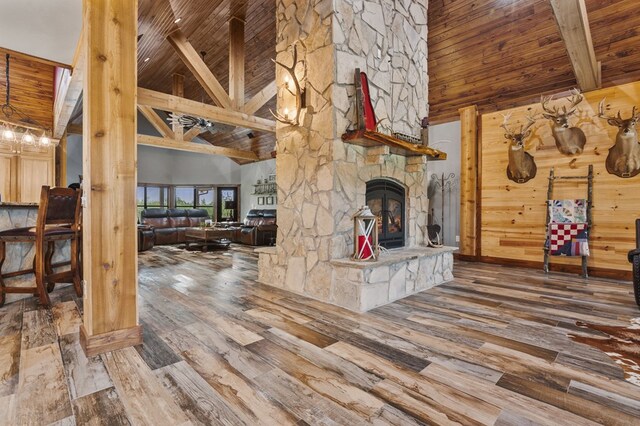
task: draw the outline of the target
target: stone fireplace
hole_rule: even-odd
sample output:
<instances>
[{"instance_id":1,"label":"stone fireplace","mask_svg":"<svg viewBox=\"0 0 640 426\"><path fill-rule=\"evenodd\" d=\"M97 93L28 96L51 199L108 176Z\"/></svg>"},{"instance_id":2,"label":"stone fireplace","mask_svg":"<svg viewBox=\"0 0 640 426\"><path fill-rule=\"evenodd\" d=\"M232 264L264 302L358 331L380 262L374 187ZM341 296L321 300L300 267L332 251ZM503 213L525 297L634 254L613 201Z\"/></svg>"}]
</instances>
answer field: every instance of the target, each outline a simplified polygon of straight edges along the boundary
<instances>
[{"instance_id":1,"label":"stone fireplace","mask_svg":"<svg viewBox=\"0 0 640 426\"><path fill-rule=\"evenodd\" d=\"M344 143L339 136L355 122L354 69L359 68L368 74L373 105L381 125L403 133L419 135L419 119L427 115L427 82L426 1L346 0L311 0L307 1L277 0L277 60L289 64L292 58L290 48L295 42L307 68L306 105L300 126L277 125L276 169L278 194L278 233L276 247L259 248L259 281L310 297L358 311L365 311L440 283L452 278L452 248L425 248L425 241L428 210L426 156L407 157L390 153L388 146L363 147ZM353 249L353 214L367 202L367 186L387 184L405 195L394 198L389 191L387 200L402 200L400 232L396 223L382 225L390 239L386 242L392 250L375 262L355 262L350 259ZM276 80L281 88L278 93L278 110L293 108L283 86L284 72L277 68Z\"/></svg>"},{"instance_id":2,"label":"stone fireplace","mask_svg":"<svg viewBox=\"0 0 640 426\"><path fill-rule=\"evenodd\" d=\"M365 196L366 202L372 212L378 219L378 239L379 245L387 249L404 247L405 241L405 190L403 186L398 183L385 179L375 179L366 183L366 192Z\"/></svg>"}]
</instances>

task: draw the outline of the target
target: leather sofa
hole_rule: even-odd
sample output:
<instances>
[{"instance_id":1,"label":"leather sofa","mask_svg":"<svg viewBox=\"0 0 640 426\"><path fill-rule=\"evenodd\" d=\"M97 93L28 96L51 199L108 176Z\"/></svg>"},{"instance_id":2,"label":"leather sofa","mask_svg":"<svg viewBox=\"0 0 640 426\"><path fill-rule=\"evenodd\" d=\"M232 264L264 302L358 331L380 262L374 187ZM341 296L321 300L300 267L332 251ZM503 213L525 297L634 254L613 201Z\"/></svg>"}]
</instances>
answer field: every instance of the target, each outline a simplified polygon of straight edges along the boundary
<instances>
[{"instance_id":1,"label":"leather sofa","mask_svg":"<svg viewBox=\"0 0 640 426\"><path fill-rule=\"evenodd\" d=\"M154 231L152 227L147 225L138 225L138 251L140 252L148 250L152 248L155 244L155 236Z\"/></svg>"},{"instance_id":2,"label":"leather sofa","mask_svg":"<svg viewBox=\"0 0 640 426\"><path fill-rule=\"evenodd\" d=\"M154 232L155 240L155 245L161 245L185 243L185 232L187 228L199 226L204 221L210 217L205 209L172 209L150 208L141 211L141 223L152 227Z\"/></svg>"},{"instance_id":3,"label":"leather sofa","mask_svg":"<svg viewBox=\"0 0 640 426\"><path fill-rule=\"evenodd\" d=\"M238 233L238 242L249 245L258 246L271 245L275 240L277 232L277 210L273 209L253 209L248 212L243 224Z\"/></svg>"},{"instance_id":4,"label":"leather sofa","mask_svg":"<svg viewBox=\"0 0 640 426\"><path fill-rule=\"evenodd\" d=\"M632 262L633 272L633 283L635 298L637 305L640 306L640 219L637 219L635 224L636 226L636 249L632 250L628 253L628 259L631 264Z\"/></svg>"}]
</instances>

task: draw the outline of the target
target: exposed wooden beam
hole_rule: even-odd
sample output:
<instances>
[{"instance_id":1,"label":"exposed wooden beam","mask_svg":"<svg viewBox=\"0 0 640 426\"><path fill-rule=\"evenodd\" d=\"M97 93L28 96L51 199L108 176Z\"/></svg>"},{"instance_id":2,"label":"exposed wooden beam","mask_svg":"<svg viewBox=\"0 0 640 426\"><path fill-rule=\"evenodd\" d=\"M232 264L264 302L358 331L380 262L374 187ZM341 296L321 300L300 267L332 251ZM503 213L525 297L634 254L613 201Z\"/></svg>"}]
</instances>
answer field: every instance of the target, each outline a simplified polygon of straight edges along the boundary
<instances>
[{"instance_id":1,"label":"exposed wooden beam","mask_svg":"<svg viewBox=\"0 0 640 426\"><path fill-rule=\"evenodd\" d=\"M183 139L186 141L191 141L201 133L202 133L202 130L198 127L193 126L191 129L184 133Z\"/></svg>"},{"instance_id":2,"label":"exposed wooden beam","mask_svg":"<svg viewBox=\"0 0 640 426\"><path fill-rule=\"evenodd\" d=\"M69 124L66 130L67 134L75 134L82 135L83 133L83 125L81 124Z\"/></svg>"},{"instance_id":3,"label":"exposed wooden beam","mask_svg":"<svg viewBox=\"0 0 640 426\"><path fill-rule=\"evenodd\" d=\"M138 88L138 104L166 111L197 116L214 122L274 133L276 125L275 121L253 116L240 112L222 108L163 93L142 88Z\"/></svg>"},{"instance_id":4,"label":"exposed wooden beam","mask_svg":"<svg viewBox=\"0 0 640 426\"><path fill-rule=\"evenodd\" d=\"M162 137L174 139L177 137L174 132L168 125L157 113L153 108L146 106L138 105L138 109L142 114L149 122L162 136ZM182 129L181 125L179 129Z\"/></svg>"},{"instance_id":5,"label":"exposed wooden beam","mask_svg":"<svg viewBox=\"0 0 640 426\"><path fill-rule=\"evenodd\" d=\"M172 95L179 97L184 97L184 76L176 73L172 77ZM181 124L177 123L173 123L172 125L174 137L172 138L182 140L184 136L184 128Z\"/></svg>"},{"instance_id":6,"label":"exposed wooden beam","mask_svg":"<svg viewBox=\"0 0 640 426\"><path fill-rule=\"evenodd\" d=\"M78 45L75 52L72 70L66 69L61 69L54 101L54 120L53 137L58 139L62 137L73 112L82 94L84 80L86 57L86 47L83 41L84 37L84 28L81 33Z\"/></svg>"},{"instance_id":7,"label":"exposed wooden beam","mask_svg":"<svg viewBox=\"0 0 640 426\"><path fill-rule=\"evenodd\" d=\"M174 48L180 58L190 70L207 93L212 99L216 105L225 108L230 108L232 104L229 96L208 67L184 35L179 29L168 35L167 39Z\"/></svg>"},{"instance_id":8,"label":"exposed wooden beam","mask_svg":"<svg viewBox=\"0 0 640 426\"><path fill-rule=\"evenodd\" d=\"M88 356L142 343L141 327L138 323L138 295L136 206L137 118L136 106L138 9L136 0L83 0L84 43L87 54L83 104L84 115L83 160L85 203L83 214L83 250L84 308L83 323L80 329L80 343Z\"/></svg>"},{"instance_id":9,"label":"exposed wooden beam","mask_svg":"<svg viewBox=\"0 0 640 426\"><path fill-rule=\"evenodd\" d=\"M270 83L254 96L246 103L243 110L246 114L251 115L255 114L262 107L271 99L277 94L277 88L275 80Z\"/></svg>"},{"instance_id":10,"label":"exposed wooden beam","mask_svg":"<svg viewBox=\"0 0 640 426\"><path fill-rule=\"evenodd\" d=\"M590 31L586 7L585 0L550 0L554 16L571 62L578 85L582 91L589 91L601 87L601 70L600 63L596 59L594 48Z\"/></svg>"},{"instance_id":11,"label":"exposed wooden beam","mask_svg":"<svg viewBox=\"0 0 640 426\"><path fill-rule=\"evenodd\" d=\"M241 111L244 106L245 94L245 47L244 43L245 27L245 21L233 16L229 22L229 94L233 108Z\"/></svg>"},{"instance_id":12,"label":"exposed wooden beam","mask_svg":"<svg viewBox=\"0 0 640 426\"><path fill-rule=\"evenodd\" d=\"M145 135L137 135L137 141L139 145L143 145L162 148L192 152L213 155L219 155L228 157L254 161L258 160L257 155L251 151L244 151L231 148L221 147L206 144L194 143L186 143L176 140Z\"/></svg>"}]
</instances>

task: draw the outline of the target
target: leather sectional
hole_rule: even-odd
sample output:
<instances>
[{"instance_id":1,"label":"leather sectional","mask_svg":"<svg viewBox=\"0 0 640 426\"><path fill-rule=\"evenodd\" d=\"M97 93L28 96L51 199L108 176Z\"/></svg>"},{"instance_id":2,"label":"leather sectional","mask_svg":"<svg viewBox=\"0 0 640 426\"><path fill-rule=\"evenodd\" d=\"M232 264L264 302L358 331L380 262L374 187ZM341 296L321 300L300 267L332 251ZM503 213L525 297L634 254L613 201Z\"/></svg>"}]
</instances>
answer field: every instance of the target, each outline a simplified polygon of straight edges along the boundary
<instances>
[{"instance_id":1,"label":"leather sectional","mask_svg":"<svg viewBox=\"0 0 640 426\"><path fill-rule=\"evenodd\" d=\"M203 221L209 219L207 211L203 209L170 209L152 208L141 211L141 225L139 225L138 245L139 251L147 250L155 245L164 245L185 243L185 232L187 228L200 226ZM276 209L252 209L248 213L243 223L234 223L224 224L229 228L232 242L256 246L275 244L277 229Z\"/></svg>"}]
</instances>

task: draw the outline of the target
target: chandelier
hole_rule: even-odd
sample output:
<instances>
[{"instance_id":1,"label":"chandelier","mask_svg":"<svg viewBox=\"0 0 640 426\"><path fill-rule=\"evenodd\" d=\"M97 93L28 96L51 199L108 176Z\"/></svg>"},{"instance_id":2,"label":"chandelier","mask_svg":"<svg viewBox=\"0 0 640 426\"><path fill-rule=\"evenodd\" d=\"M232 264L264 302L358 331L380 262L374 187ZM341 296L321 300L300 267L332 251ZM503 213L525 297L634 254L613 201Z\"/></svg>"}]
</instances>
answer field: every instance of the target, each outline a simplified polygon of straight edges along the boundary
<instances>
[{"instance_id":1,"label":"chandelier","mask_svg":"<svg viewBox=\"0 0 640 426\"><path fill-rule=\"evenodd\" d=\"M0 142L10 145L12 153L22 153L22 146L30 146L49 147L53 142L49 135L50 130L11 104L10 91L11 86L10 81L10 54L6 54L6 65L5 69L6 81L6 102L0 107L3 117L0 117ZM17 118L18 122L13 121Z\"/></svg>"},{"instance_id":2,"label":"chandelier","mask_svg":"<svg viewBox=\"0 0 640 426\"><path fill-rule=\"evenodd\" d=\"M193 116L170 113L168 119L169 123L179 125L185 127L194 127L198 128L202 130L202 132L208 131L214 134L215 130L214 127L214 123L208 120L201 118Z\"/></svg>"}]
</instances>

